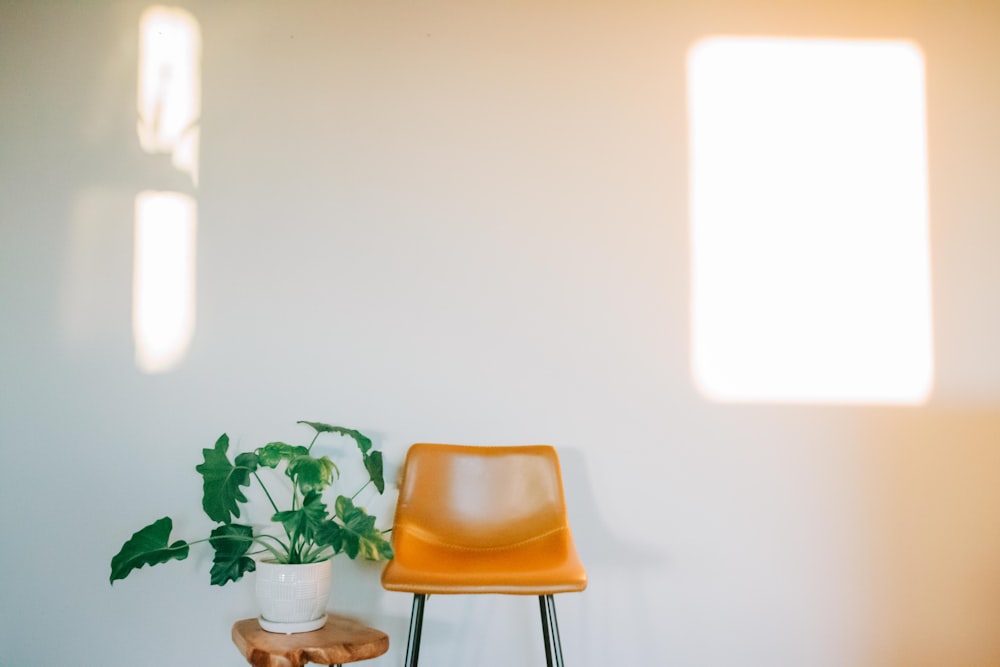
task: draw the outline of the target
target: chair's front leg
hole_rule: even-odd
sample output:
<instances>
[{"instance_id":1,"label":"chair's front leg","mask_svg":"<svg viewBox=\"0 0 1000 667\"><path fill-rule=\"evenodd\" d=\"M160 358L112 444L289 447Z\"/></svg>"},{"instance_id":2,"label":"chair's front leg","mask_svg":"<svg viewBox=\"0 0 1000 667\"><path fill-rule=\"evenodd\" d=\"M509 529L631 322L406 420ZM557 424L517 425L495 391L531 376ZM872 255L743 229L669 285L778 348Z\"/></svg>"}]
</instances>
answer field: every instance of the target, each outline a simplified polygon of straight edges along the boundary
<instances>
[{"instance_id":1,"label":"chair's front leg","mask_svg":"<svg viewBox=\"0 0 1000 667\"><path fill-rule=\"evenodd\" d=\"M563 667L563 660L554 596L550 594L539 596L540 609L543 629L543 637L545 646L547 667Z\"/></svg>"},{"instance_id":2,"label":"chair's front leg","mask_svg":"<svg viewBox=\"0 0 1000 667\"><path fill-rule=\"evenodd\" d=\"M414 594L406 655L405 658L405 667L418 667L419 648L421 637L424 607L426 599L426 594L418 594Z\"/></svg>"},{"instance_id":3,"label":"chair's front leg","mask_svg":"<svg viewBox=\"0 0 1000 667\"><path fill-rule=\"evenodd\" d=\"M548 612L546 604L546 596L538 595L545 654L547 667L553 667L552 662L552 651L551 649Z\"/></svg>"}]
</instances>

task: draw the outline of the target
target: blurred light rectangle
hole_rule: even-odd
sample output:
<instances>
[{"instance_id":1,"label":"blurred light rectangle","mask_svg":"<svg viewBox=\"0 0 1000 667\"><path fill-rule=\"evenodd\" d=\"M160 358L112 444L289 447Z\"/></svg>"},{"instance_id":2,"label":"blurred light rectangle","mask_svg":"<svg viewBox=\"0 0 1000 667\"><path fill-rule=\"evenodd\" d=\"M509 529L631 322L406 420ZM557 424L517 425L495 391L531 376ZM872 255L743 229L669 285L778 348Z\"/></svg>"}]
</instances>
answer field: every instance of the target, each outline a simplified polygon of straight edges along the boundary
<instances>
[{"instance_id":1,"label":"blurred light rectangle","mask_svg":"<svg viewBox=\"0 0 1000 667\"><path fill-rule=\"evenodd\" d=\"M193 335L195 323L196 204L190 196L173 192L143 191L136 198L133 292L133 332L136 345L136 366L145 373L161 373L173 369L184 357Z\"/></svg>"},{"instance_id":2,"label":"blurred light rectangle","mask_svg":"<svg viewBox=\"0 0 1000 667\"><path fill-rule=\"evenodd\" d=\"M933 383L933 362L924 65L920 49L907 41L719 37L702 40L691 49L688 62L690 128L692 369L696 386L707 399L728 402L918 403L925 401Z\"/></svg>"}]
</instances>

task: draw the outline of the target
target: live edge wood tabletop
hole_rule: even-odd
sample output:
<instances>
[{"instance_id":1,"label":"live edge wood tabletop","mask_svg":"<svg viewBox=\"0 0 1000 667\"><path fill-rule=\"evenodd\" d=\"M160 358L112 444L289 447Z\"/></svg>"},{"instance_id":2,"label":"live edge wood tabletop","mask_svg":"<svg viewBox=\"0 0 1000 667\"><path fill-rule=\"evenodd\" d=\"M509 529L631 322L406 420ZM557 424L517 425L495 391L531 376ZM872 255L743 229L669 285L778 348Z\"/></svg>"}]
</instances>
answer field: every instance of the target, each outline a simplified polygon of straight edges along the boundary
<instances>
[{"instance_id":1,"label":"live edge wood tabletop","mask_svg":"<svg viewBox=\"0 0 1000 667\"><path fill-rule=\"evenodd\" d=\"M236 622L232 629L232 639L252 667L303 667L310 663L325 665L339 665L374 658L387 652L389 645L387 634L351 618L329 613L325 627L311 632L292 634L278 634L265 631L260 626L256 618L247 619Z\"/></svg>"}]
</instances>

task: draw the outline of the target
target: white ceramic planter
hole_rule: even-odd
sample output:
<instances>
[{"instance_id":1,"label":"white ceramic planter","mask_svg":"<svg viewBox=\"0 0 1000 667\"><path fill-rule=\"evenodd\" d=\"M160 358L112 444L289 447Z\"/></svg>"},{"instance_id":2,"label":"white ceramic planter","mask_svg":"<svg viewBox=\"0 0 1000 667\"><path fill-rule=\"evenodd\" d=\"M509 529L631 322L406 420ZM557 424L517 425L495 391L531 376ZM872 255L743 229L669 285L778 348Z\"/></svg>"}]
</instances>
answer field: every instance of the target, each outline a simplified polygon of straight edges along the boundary
<instances>
[{"instance_id":1,"label":"white ceramic planter","mask_svg":"<svg viewBox=\"0 0 1000 667\"><path fill-rule=\"evenodd\" d=\"M317 563L291 565L259 560L256 567L256 595L260 616L259 621L262 628L271 632L287 633L308 632L322 627L327 621L327 603L330 591L332 561L328 559Z\"/></svg>"}]
</instances>

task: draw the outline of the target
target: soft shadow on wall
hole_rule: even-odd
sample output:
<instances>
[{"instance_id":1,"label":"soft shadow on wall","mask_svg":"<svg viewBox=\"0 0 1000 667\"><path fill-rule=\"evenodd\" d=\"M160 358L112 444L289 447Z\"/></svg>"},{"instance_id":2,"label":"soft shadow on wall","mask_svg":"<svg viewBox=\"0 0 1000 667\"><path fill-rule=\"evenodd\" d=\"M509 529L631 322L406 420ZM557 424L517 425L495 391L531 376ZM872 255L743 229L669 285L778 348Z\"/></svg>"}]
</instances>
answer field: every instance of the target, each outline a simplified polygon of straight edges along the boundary
<instances>
[{"instance_id":1,"label":"soft shadow on wall","mask_svg":"<svg viewBox=\"0 0 1000 667\"><path fill-rule=\"evenodd\" d=\"M663 644L670 631L664 627L656 596L662 594L661 577L669 575L669 557L660 548L643 541L642 537L622 536L609 522L608 513L599 506L584 453L578 449L560 448L559 453L567 505L574 539L582 561L588 572L588 589L582 593L556 597L561 617L568 616L562 624L569 633L575 628L600 628L600 632L576 635L575 649L587 651L580 664L638 663L647 655L650 644ZM652 531L662 524L656 516L658 510L652 509L648 523ZM574 614L563 613L562 606ZM662 655L664 651L654 651L653 655Z\"/></svg>"}]
</instances>

